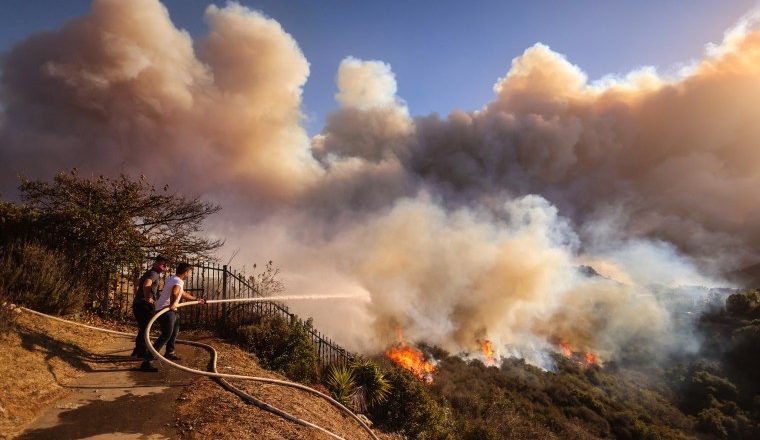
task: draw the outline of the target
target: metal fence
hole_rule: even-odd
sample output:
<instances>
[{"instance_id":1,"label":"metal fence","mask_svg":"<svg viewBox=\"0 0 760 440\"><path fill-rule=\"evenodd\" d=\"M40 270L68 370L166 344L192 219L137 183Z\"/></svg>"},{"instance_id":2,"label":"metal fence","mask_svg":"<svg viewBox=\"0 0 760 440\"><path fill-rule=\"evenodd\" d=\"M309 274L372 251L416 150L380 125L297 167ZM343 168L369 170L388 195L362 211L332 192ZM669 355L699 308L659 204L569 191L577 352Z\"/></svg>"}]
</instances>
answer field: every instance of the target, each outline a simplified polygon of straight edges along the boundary
<instances>
[{"instance_id":1,"label":"metal fence","mask_svg":"<svg viewBox=\"0 0 760 440\"><path fill-rule=\"evenodd\" d=\"M228 328L250 322L258 316L279 316L305 328L314 344L318 358L322 366L347 363L354 359L354 355L341 347L329 338L307 324L299 317L290 311L286 305L273 300L253 303L209 304L205 306L186 309L180 314L180 322L183 328L198 328L213 329ZM259 297L263 296L255 284L243 274L225 265L210 263L195 263L191 277L185 283L185 290L209 300ZM131 305L134 295L136 281L147 269L151 263L144 263L139 266L123 266L111 277L107 302L103 305L112 316L126 317L131 315ZM160 285L163 284L164 273Z\"/></svg>"}]
</instances>

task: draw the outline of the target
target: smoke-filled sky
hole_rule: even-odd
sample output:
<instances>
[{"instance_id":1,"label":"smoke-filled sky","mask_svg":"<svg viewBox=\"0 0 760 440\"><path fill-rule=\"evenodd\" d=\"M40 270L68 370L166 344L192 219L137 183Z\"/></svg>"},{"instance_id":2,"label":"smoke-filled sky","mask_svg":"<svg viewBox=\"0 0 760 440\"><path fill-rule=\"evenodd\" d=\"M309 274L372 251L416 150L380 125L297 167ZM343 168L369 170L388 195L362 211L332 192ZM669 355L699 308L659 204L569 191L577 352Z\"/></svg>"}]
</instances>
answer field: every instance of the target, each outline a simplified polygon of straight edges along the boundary
<instances>
[{"instance_id":1,"label":"smoke-filled sky","mask_svg":"<svg viewBox=\"0 0 760 440\"><path fill-rule=\"evenodd\" d=\"M611 74L623 74L642 65L652 65L664 69L701 57L705 42L721 40L723 31L754 4L757 0L736 0L721 2L712 0L626 1L577 0L572 2L482 0L475 2L449 1L389 1L376 2L292 0L244 0L242 4L276 19L295 38L310 64L309 81L304 85L303 108L308 132L313 135L320 131L328 114L334 109L334 86L335 66L348 54L363 59L380 59L391 64L399 80L399 90L414 116L437 112L444 115L455 109L476 110L491 97L491 85L502 75L514 56L537 41L543 42L584 68L592 80ZM5 0L0 3L0 52L35 31L56 29L66 20L82 15L89 9L91 0ZM209 4L224 5L225 0L165 0L174 23L194 36L204 35L207 29L202 15Z\"/></svg>"},{"instance_id":2,"label":"smoke-filled sky","mask_svg":"<svg viewBox=\"0 0 760 440\"><path fill-rule=\"evenodd\" d=\"M2 60L0 83L0 186L11 193L17 174L48 179L57 170L79 167L83 172L145 174L155 182L220 203L224 210L208 223L207 233L228 239L227 256L239 247L239 265L272 258L282 266L289 293L356 293L362 301L303 306L300 310L314 314L318 324L353 349L370 351L387 346L400 326L412 340L424 340L456 351L476 348L478 339L491 339L501 353L519 354L543 366L541 352L561 341L611 357L632 341L646 341L658 353L692 346L652 290L687 285L726 286L720 274L760 261L760 51L759 10L750 10L713 41L703 41L700 56L667 73L642 67L596 81L572 59L539 39L514 52L477 109L425 114L413 113L393 64L348 53L333 67L332 109L314 135L306 129L303 90L310 80L311 65L297 37L277 20L234 2L204 9L205 30L192 35L177 26L166 7L156 0L96 0L84 14L48 31L32 34L10 47ZM588 277L577 269L588 264L605 277ZM460 78L435 92L446 96L464 79ZM417 68L436 78L436 71L421 63Z\"/></svg>"}]
</instances>

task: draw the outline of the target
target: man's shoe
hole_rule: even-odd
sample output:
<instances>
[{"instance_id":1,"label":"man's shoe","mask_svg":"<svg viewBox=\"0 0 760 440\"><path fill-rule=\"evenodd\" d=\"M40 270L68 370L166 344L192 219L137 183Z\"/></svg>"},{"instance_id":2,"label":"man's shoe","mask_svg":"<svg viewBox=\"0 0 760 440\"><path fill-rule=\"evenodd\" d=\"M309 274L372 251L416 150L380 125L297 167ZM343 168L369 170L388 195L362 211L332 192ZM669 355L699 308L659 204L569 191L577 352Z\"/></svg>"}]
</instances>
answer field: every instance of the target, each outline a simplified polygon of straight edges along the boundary
<instances>
[{"instance_id":1,"label":"man's shoe","mask_svg":"<svg viewBox=\"0 0 760 440\"><path fill-rule=\"evenodd\" d=\"M158 368L155 367L151 365L149 361L145 361L139 366L139 371L150 372L159 372Z\"/></svg>"},{"instance_id":2,"label":"man's shoe","mask_svg":"<svg viewBox=\"0 0 760 440\"><path fill-rule=\"evenodd\" d=\"M179 361L182 359L174 353L168 353L163 356L167 359L174 361Z\"/></svg>"}]
</instances>

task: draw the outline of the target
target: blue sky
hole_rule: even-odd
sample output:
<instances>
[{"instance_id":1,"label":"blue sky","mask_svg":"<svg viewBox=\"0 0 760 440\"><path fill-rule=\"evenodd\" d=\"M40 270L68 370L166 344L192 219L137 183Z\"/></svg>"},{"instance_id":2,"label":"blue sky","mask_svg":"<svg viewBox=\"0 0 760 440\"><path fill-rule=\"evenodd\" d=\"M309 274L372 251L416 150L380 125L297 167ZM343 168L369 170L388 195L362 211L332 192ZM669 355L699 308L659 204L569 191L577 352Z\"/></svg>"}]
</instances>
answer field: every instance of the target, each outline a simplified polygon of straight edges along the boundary
<instances>
[{"instance_id":1,"label":"blue sky","mask_svg":"<svg viewBox=\"0 0 760 440\"><path fill-rule=\"evenodd\" d=\"M454 109L475 110L491 99L493 83L508 71L510 60L538 41L545 43L587 72L592 80L607 74L622 74L644 65L653 65L662 69L700 57L706 43L720 41L724 30L756 4L757 0L717 1L713 0L567 1L406 1L268 0L258 1L247 0L239 2L276 19L297 40L311 65L311 74L304 91L305 112L309 118L307 126L311 134L318 133L327 114L335 108L335 75L339 61L349 55L363 59L379 59L391 64L399 85L399 95L406 100L413 116L435 112L446 114ZM86 13L90 0L3 0L0 4L0 52L35 31L57 28L66 20ZM194 35L204 35L203 11L209 3L224 5L224 1L196 0L165 0L174 23Z\"/></svg>"}]
</instances>

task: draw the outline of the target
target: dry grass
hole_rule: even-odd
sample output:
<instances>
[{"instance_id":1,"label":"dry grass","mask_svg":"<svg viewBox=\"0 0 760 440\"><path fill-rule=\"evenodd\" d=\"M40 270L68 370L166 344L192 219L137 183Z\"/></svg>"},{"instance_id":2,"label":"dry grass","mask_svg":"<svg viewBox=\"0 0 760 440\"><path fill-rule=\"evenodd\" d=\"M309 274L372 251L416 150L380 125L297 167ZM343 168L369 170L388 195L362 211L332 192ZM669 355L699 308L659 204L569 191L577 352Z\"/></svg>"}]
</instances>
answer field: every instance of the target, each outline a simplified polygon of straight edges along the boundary
<instances>
[{"instance_id":1,"label":"dry grass","mask_svg":"<svg viewBox=\"0 0 760 440\"><path fill-rule=\"evenodd\" d=\"M15 330L3 337L0 364L6 370L0 377L0 438L11 438L19 432L52 402L66 394L66 386L73 385L84 372L90 370L98 358L95 354L114 344L115 338L102 333L51 321L29 314L20 314ZM188 439L228 439L251 438L270 440L281 439L329 439L327 435L282 419L245 402L207 378L200 378L182 392L175 408L176 427L181 437ZM242 381L234 384L262 400L327 429L347 439L369 439L368 435L353 421L324 400L304 392L284 387ZM197 339L210 344L219 351L219 371L284 379L282 376L259 367L254 356L236 346L205 334L183 332L181 337ZM102 327L115 328L114 324L86 317L86 323ZM383 440L398 440L399 436L377 433Z\"/></svg>"},{"instance_id":2,"label":"dry grass","mask_svg":"<svg viewBox=\"0 0 760 440\"><path fill-rule=\"evenodd\" d=\"M251 438L272 440L285 439L329 439L330 437L313 429L300 426L244 402L236 396L224 390L213 381L205 378L195 382L181 394L175 412L180 435L187 439L230 439ZM263 401L325 428L347 439L370 439L369 435L361 429L359 425L325 400L299 390L278 386L238 380L234 384ZM219 371L230 373L286 379L284 377L259 367L255 357L236 346L205 336L198 339L215 347L219 354ZM401 437L379 434L380 438L391 440Z\"/></svg>"},{"instance_id":3,"label":"dry grass","mask_svg":"<svg viewBox=\"0 0 760 440\"><path fill-rule=\"evenodd\" d=\"M53 322L27 313L22 313L18 318L15 328L2 338L3 348L0 352L0 365L4 370L0 378L0 438L9 438L16 434L50 403L60 397L66 392L64 386L73 384L75 380L92 367L87 361L93 359L93 352L104 346L112 343L112 338L101 333Z\"/></svg>"}]
</instances>

